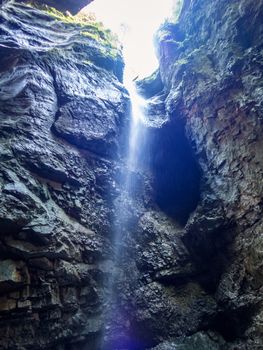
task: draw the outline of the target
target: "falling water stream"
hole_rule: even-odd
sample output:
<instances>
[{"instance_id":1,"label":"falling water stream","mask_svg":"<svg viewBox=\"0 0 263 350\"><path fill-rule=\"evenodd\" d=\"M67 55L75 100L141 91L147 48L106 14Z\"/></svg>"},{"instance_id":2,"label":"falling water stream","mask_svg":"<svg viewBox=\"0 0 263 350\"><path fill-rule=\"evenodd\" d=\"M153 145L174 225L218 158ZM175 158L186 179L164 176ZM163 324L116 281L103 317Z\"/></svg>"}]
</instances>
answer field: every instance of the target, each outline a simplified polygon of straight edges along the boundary
<instances>
[{"instance_id":1,"label":"falling water stream","mask_svg":"<svg viewBox=\"0 0 263 350\"><path fill-rule=\"evenodd\" d=\"M144 112L146 105L146 100L137 93L135 84L126 69L124 76L124 84L129 94L131 107L130 112L130 117L128 137L126 144L127 149L126 154L124 168L125 170L120 180L121 184L122 190L117 201L116 201L114 210L117 214L115 220L112 234L113 256L113 267L112 274L108 282L107 289L107 299L105 303L107 307L104 312L104 332L102 349L109 350L118 349L120 344L112 343L108 345L108 340L105 341L105 336L107 339L107 333L116 334L116 327L114 318L116 317L116 305L112 306L112 301L118 299L118 292L116 292L116 285L118 282L118 274L121 263L124 247L123 240L125 240L125 233L129 225L130 215L130 207L132 204L135 190L134 179L137 175L139 170L139 159L142 149L142 141L145 129L144 120L145 119ZM129 334L124 334L124 338L129 338ZM134 346L130 342L128 346Z\"/></svg>"},{"instance_id":2,"label":"falling water stream","mask_svg":"<svg viewBox=\"0 0 263 350\"><path fill-rule=\"evenodd\" d=\"M123 43L125 67L124 76L124 85L128 92L130 97L131 109L125 160L122 169L122 175L119 181L121 192L116 199L114 205L115 217L113 221L112 238L112 247L113 251L111 272L109 279L105 285L105 290L103 329L99 350L134 349L140 348L129 332L129 327L125 328L123 323L128 322L129 316L125 317L119 307L119 275L123 273L127 274L127 270L123 271L123 257L129 255L125 241L128 233L135 230L131 225L137 188L136 182L140 172L140 166L143 162L144 153L147 146L147 132L145 124L145 112L147 108L147 101L137 93L134 77L139 75L141 77L151 74L157 67L158 63L154 53L153 42L153 35L165 17L171 14L172 4L175 0L163 0L162 6L151 0L132 0L128 1L118 0L96 0L89 7L104 23L121 36L123 32L117 30L125 28L125 35Z\"/></svg>"},{"instance_id":3,"label":"falling water stream","mask_svg":"<svg viewBox=\"0 0 263 350\"><path fill-rule=\"evenodd\" d=\"M128 171L127 176L127 182L126 187L129 187L129 179L132 175L132 172L137 170L140 152L142 145L142 137L144 133L145 125L144 123L145 117L144 113L147 103L145 99L137 93L135 84L128 75L124 80L125 86L129 93L131 104L131 112L130 116L131 118L130 122L129 137L128 147L127 164Z\"/></svg>"}]
</instances>

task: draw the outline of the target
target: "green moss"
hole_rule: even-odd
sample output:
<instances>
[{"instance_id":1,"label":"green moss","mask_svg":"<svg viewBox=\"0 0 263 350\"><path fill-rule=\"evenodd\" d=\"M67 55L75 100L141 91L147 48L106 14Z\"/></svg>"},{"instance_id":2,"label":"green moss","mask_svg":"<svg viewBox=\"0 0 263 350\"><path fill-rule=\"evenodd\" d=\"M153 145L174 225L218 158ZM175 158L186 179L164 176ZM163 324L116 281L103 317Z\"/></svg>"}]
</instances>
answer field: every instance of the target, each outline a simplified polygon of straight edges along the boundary
<instances>
[{"instance_id":1,"label":"green moss","mask_svg":"<svg viewBox=\"0 0 263 350\"><path fill-rule=\"evenodd\" d=\"M184 65L188 63L188 60L183 58L184 59L180 59L176 61L176 64L179 65Z\"/></svg>"},{"instance_id":2,"label":"green moss","mask_svg":"<svg viewBox=\"0 0 263 350\"><path fill-rule=\"evenodd\" d=\"M82 31L81 30L81 35L85 36L100 43L102 45L108 48L108 51L118 51L119 42L118 41L117 37L116 37L110 32L100 27L92 25L92 27L90 24L88 32L86 29Z\"/></svg>"},{"instance_id":3,"label":"green moss","mask_svg":"<svg viewBox=\"0 0 263 350\"><path fill-rule=\"evenodd\" d=\"M45 5L40 5L36 3L32 2L28 2L27 5L38 9L44 12L55 20L63 23L67 25L72 25L78 27L80 30L80 34L93 40L96 41L103 46L107 47L105 54L115 57L117 56L120 44L117 36L112 33L111 30L104 28L103 23L95 21L94 15L84 14L78 14L74 16L69 13L65 14L59 11L52 7Z\"/></svg>"},{"instance_id":4,"label":"green moss","mask_svg":"<svg viewBox=\"0 0 263 350\"><path fill-rule=\"evenodd\" d=\"M88 65L93 65L93 62L90 60L85 60L84 59L83 64Z\"/></svg>"},{"instance_id":5,"label":"green moss","mask_svg":"<svg viewBox=\"0 0 263 350\"><path fill-rule=\"evenodd\" d=\"M116 49L112 47L107 46L103 46L105 47L102 47L100 51L103 56L114 59L119 55L119 51Z\"/></svg>"},{"instance_id":6,"label":"green moss","mask_svg":"<svg viewBox=\"0 0 263 350\"><path fill-rule=\"evenodd\" d=\"M100 41L101 39L98 33L95 33L84 31L80 33L82 34L82 35L90 38L97 41Z\"/></svg>"},{"instance_id":7,"label":"green moss","mask_svg":"<svg viewBox=\"0 0 263 350\"><path fill-rule=\"evenodd\" d=\"M144 84L150 85L151 84L156 80L159 73L159 71L158 70L154 71L150 76L143 78L145 79L140 80L141 83Z\"/></svg>"},{"instance_id":8,"label":"green moss","mask_svg":"<svg viewBox=\"0 0 263 350\"><path fill-rule=\"evenodd\" d=\"M51 17L65 23L71 24L78 25L82 26L92 22L94 20L92 16L85 15L78 15L74 16L69 13L65 14L50 6L37 3L33 1L29 2L27 2L27 5L34 8L38 9L44 12L50 16Z\"/></svg>"}]
</instances>

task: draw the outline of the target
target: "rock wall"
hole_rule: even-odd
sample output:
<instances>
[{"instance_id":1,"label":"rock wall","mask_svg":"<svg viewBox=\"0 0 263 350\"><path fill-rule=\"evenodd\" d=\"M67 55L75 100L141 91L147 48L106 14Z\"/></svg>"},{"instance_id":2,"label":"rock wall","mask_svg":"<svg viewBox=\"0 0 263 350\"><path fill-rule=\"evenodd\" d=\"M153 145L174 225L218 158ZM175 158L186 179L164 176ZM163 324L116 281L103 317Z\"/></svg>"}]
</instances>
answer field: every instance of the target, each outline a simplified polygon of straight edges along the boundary
<instances>
[{"instance_id":1,"label":"rock wall","mask_svg":"<svg viewBox=\"0 0 263 350\"><path fill-rule=\"evenodd\" d=\"M112 157L118 158L120 133L127 117L128 99L126 91L120 82L123 64L119 51L106 45L101 28L75 23L72 18L65 23L48 13L16 2L7 2L2 6L0 14L1 85L0 106L1 169L0 182L1 194L0 217L0 249L1 253L0 276L0 349L56 349L87 338L93 338L101 329L101 304L104 280L110 273L111 248L109 239L112 223L112 202L117 193L114 177L119 171ZM95 35L102 36L101 41L91 38Z\"/></svg>"},{"instance_id":2,"label":"rock wall","mask_svg":"<svg viewBox=\"0 0 263 350\"><path fill-rule=\"evenodd\" d=\"M125 191L122 180L127 172L124 159L129 111L128 94L121 83L123 64L119 50L110 45L101 28L77 23L13 1L5 2L0 9L0 71L0 145L1 149L0 182L1 197L0 216L0 349L105 350L183 349L258 349L262 348L262 153L262 55L262 1L186 0L178 24L166 23L158 33L160 70L139 87L149 98L148 143L147 163L132 174L133 193ZM114 236L117 231L121 248L117 266L114 262Z\"/></svg>"},{"instance_id":3,"label":"rock wall","mask_svg":"<svg viewBox=\"0 0 263 350\"><path fill-rule=\"evenodd\" d=\"M200 201L184 227L183 241L195 262L195 277L213 299L216 310L215 314L202 329L213 330L220 334L227 343L220 347L230 349L255 349L263 347L262 336L262 241L262 195L263 191L262 180L263 163L262 152L262 95L263 91L262 76L262 25L263 1L185 1L178 23L165 23L156 37L160 64L160 74L164 89L159 91L158 98L163 101L165 117L159 137L168 129L171 136L173 128L175 145L178 132L178 125L185 125L180 137L186 136L202 173L200 189ZM140 89L152 90L148 80L139 83ZM166 145L162 151L169 155L170 146ZM152 86L162 85L153 77ZM185 178L185 187L193 185ZM178 191L178 203L183 203ZM157 162L153 155L153 165ZM174 153L176 158L176 147Z\"/></svg>"}]
</instances>

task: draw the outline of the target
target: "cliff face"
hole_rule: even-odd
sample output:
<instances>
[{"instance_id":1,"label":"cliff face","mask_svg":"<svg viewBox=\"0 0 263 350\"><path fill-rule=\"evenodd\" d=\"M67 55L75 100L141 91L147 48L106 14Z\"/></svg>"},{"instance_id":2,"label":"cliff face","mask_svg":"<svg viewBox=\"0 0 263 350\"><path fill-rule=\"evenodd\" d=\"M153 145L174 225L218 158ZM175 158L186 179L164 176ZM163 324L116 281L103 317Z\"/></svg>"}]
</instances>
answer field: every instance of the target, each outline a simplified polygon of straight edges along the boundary
<instances>
[{"instance_id":1,"label":"cliff face","mask_svg":"<svg viewBox=\"0 0 263 350\"><path fill-rule=\"evenodd\" d=\"M254 349L262 347L262 244L262 55L262 1L186 0L178 24L164 24L158 35L160 70L154 77L141 85L149 98L148 157L147 169L143 168L133 175L134 193L126 192L122 180L127 171L124 160L129 110L128 95L121 82L123 63L119 52L109 41L108 35L98 26L80 23L15 2L5 2L0 9L0 70L0 111L1 115L0 142L1 151L0 178L1 201L0 212L0 349L102 349L100 339L104 338L104 349L234 349ZM113 260L114 234L117 230L119 234L121 248L117 267ZM106 317L111 317L110 327L104 328ZM114 279L114 294L108 287ZM125 217L125 228L120 217Z\"/></svg>"},{"instance_id":2,"label":"cliff face","mask_svg":"<svg viewBox=\"0 0 263 350\"><path fill-rule=\"evenodd\" d=\"M191 215L184 229L183 240L196 264L201 283L212 297L216 304L216 316L206 325L222 335L227 342L226 348L253 349L262 347L262 224L262 168L263 164L262 151L262 88L262 25L263 5L262 1L185 1L179 20L177 24L167 23L162 27L157 36L159 54L161 83L153 79L153 87L164 85L164 89L159 92L159 97L164 105L163 109L166 115L160 134L169 129L169 134L176 133L176 126L184 124L184 133L190 144L201 171L200 201L196 209ZM148 92L151 87L147 81L141 84ZM186 185L193 186L185 178ZM169 154L170 145L165 152Z\"/></svg>"},{"instance_id":3,"label":"cliff face","mask_svg":"<svg viewBox=\"0 0 263 350\"><path fill-rule=\"evenodd\" d=\"M101 328L101 298L104 276L111 272L107 263L111 256L109 238L111 229L112 201L117 192L113 179L117 168L112 158L118 158L120 133L127 117L128 98L125 90L120 82L123 63L118 50L105 44L105 33L91 24L76 24L71 17L67 23L48 13L18 3L6 2L1 9L1 77L0 81L1 89L0 103L1 115L1 167L0 246L1 256L0 279L0 345L1 349L26 349L54 348L66 340L69 346L73 342L97 333Z\"/></svg>"}]
</instances>

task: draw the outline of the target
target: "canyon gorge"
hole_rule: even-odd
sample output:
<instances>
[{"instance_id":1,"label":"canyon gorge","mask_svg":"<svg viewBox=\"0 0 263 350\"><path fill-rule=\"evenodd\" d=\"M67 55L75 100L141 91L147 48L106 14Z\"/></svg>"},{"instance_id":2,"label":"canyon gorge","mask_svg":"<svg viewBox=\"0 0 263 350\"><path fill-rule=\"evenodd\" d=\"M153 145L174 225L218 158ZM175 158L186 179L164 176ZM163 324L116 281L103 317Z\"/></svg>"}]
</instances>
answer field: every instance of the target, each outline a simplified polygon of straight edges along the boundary
<instances>
[{"instance_id":1,"label":"canyon gorge","mask_svg":"<svg viewBox=\"0 0 263 350\"><path fill-rule=\"evenodd\" d=\"M150 77L135 80L136 89L147 103L143 124L145 134L139 134L136 166L130 167L127 154L132 110L130 95L123 82L124 62L121 47L112 33L101 24L73 16L92 1L87 0L29 1L0 0L0 221L0 350L221 350L263 350L263 179L263 58L263 0L184 0L178 19L165 21L154 36L159 67Z\"/></svg>"}]
</instances>

